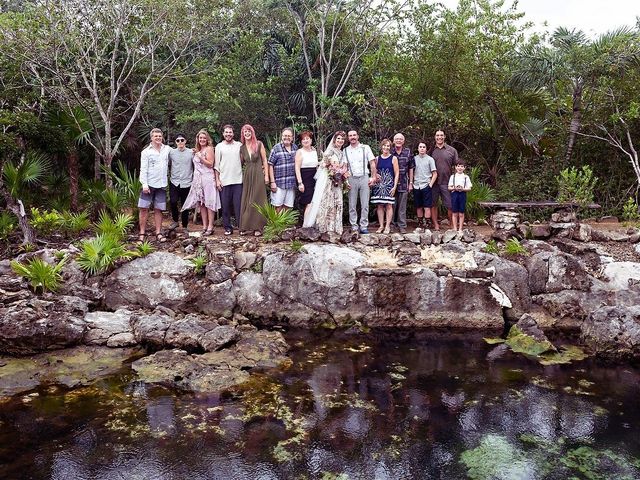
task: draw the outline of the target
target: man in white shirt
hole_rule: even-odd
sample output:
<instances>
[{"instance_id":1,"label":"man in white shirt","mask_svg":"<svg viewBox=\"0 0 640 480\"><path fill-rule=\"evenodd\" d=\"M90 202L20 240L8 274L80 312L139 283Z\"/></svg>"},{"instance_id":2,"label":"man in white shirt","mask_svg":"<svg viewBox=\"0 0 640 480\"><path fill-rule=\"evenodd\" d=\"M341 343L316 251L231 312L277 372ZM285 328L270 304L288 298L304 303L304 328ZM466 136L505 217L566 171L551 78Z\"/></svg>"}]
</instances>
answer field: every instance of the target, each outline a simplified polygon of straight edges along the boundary
<instances>
[{"instance_id":1,"label":"man in white shirt","mask_svg":"<svg viewBox=\"0 0 640 480\"><path fill-rule=\"evenodd\" d=\"M242 189L242 167L240 155L241 142L234 141L234 131L232 125L225 125L223 128L223 134L224 140L218 144L215 149L215 164L216 184L221 193L222 214L223 224L225 231L225 235L231 235L233 230L231 220L231 213L233 208L234 214L237 226L240 224L240 220Z\"/></svg>"},{"instance_id":2,"label":"man in white shirt","mask_svg":"<svg viewBox=\"0 0 640 480\"><path fill-rule=\"evenodd\" d=\"M162 226L162 213L166 208L166 189L168 182L168 158L171 148L163 143L163 133L159 128L153 128L150 133L151 143L141 153L140 181L142 185L142 190L138 201L139 215L139 241L144 241L149 209L153 204L155 231L156 239L161 242L167 241L161 232Z\"/></svg>"},{"instance_id":3,"label":"man in white shirt","mask_svg":"<svg viewBox=\"0 0 640 480\"><path fill-rule=\"evenodd\" d=\"M368 145L359 143L359 136L357 130L349 130L348 135L349 145L343 150L348 163L351 176L348 181L350 186L349 197L349 219L353 233L359 231L362 234L368 234L368 222L370 186L375 183L376 173L375 157ZM360 215L360 222L358 228L358 222L357 203L359 197L361 206Z\"/></svg>"}]
</instances>

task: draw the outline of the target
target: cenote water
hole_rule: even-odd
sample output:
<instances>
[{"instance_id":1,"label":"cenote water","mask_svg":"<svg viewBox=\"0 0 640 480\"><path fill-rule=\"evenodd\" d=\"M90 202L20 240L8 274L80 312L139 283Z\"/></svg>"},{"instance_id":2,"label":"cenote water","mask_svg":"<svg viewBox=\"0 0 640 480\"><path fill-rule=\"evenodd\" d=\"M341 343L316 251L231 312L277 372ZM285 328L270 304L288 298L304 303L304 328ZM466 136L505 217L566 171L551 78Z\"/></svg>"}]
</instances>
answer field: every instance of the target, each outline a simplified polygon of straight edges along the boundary
<instances>
[{"instance_id":1,"label":"cenote water","mask_svg":"<svg viewBox=\"0 0 640 480\"><path fill-rule=\"evenodd\" d=\"M571 365L545 366L511 353L492 361L486 357L493 347L474 337L438 338L423 333L313 336L309 333L289 332L291 367L275 373L255 375L249 385L222 395L183 394L139 383L126 367L120 374L68 392L51 386L0 404L0 478L73 479L265 479L635 479L640 478L640 413L637 409L640 390L640 371L629 367L604 367L588 360Z\"/></svg>"}]
</instances>

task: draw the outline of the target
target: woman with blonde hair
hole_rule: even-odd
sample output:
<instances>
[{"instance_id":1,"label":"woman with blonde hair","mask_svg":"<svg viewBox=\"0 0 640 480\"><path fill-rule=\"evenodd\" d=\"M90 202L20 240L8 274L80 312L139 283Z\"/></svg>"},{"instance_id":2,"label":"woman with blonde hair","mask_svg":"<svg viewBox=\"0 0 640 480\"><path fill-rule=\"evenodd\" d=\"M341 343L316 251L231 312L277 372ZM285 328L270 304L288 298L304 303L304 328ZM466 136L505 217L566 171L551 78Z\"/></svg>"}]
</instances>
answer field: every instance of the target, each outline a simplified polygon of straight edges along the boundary
<instances>
[{"instance_id":1,"label":"woman with blonde hair","mask_svg":"<svg viewBox=\"0 0 640 480\"><path fill-rule=\"evenodd\" d=\"M200 208L203 224L203 235L207 236L213 233L215 217L216 211L220 209L221 203L219 193L216 187L214 169L214 149L212 139L206 130L201 129L196 136L196 141L195 154L193 159L194 167L194 175L190 191L182 208L183 211L193 208Z\"/></svg>"},{"instance_id":2,"label":"woman with blonde hair","mask_svg":"<svg viewBox=\"0 0 640 480\"><path fill-rule=\"evenodd\" d=\"M374 185L372 190L371 203L377 205L377 215L379 223L379 227L376 233L390 233L390 225L393 215L393 209L395 201L395 195L399 180L399 166L397 157L391 154L391 141L385 138L380 143L381 153L376 160L376 170L380 178L379 182Z\"/></svg>"},{"instance_id":3,"label":"woman with blonde hair","mask_svg":"<svg viewBox=\"0 0 640 480\"><path fill-rule=\"evenodd\" d=\"M244 167L243 176L243 188L241 200L241 209L239 225L241 235L253 231L255 236L260 236L267 220L258 212L254 205L265 205L267 202L266 187L269 183L268 166L265 147L256 137L254 128L246 123L241 129L241 135L242 146L240 150L240 158Z\"/></svg>"}]
</instances>

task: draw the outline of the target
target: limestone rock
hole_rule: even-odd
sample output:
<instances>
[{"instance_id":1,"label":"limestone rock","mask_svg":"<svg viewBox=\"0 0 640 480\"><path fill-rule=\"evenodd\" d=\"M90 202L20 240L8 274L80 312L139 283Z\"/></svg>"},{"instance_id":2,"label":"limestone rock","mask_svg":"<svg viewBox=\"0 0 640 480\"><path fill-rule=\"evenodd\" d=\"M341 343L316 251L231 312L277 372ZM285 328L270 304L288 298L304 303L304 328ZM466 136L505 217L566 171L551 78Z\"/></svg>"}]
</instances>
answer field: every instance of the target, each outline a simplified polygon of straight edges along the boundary
<instances>
[{"instance_id":1,"label":"limestone rock","mask_svg":"<svg viewBox=\"0 0 640 480\"><path fill-rule=\"evenodd\" d=\"M202 348L200 341L201 336L206 334L218 326L217 322L202 318L196 315L188 315L183 318L172 322L167 329L164 339L166 348L177 348L188 351L195 351Z\"/></svg>"},{"instance_id":2,"label":"limestone rock","mask_svg":"<svg viewBox=\"0 0 640 480\"><path fill-rule=\"evenodd\" d=\"M141 354L138 349L122 348L115 349L104 347L94 347L80 346L67 349L37 354L26 358L0 357L0 397L15 395L32 390L41 385L62 385L68 388L72 388L93 383L97 379L114 374L122 368L124 362L134 356Z\"/></svg>"},{"instance_id":3,"label":"limestone rock","mask_svg":"<svg viewBox=\"0 0 640 480\"><path fill-rule=\"evenodd\" d=\"M370 234L368 235L362 235L358 236L357 241L361 244L367 246L374 246L379 245L382 236L380 235L374 234ZM352 234L351 238L353 239L354 235L358 235L356 234Z\"/></svg>"},{"instance_id":4,"label":"limestone rock","mask_svg":"<svg viewBox=\"0 0 640 480\"><path fill-rule=\"evenodd\" d=\"M551 227L547 224L534 224L530 226L530 234L533 239L548 239L551 235Z\"/></svg>"},{"instance_id":5,"label":"limestone rock","mask_svg":"<svg viewBox=\"0 0 640 480\"><path fill-rule=\"evenodd\" d=\"M238 271L249 269L256 263L258 257L256 253L252 252L237 251L234 256L234 261L235 267Z\"/></svg>"},{"instance_id":6,"label":"limestone rock","mask_svg":"<svg viewBox=\"0 0 640 480\"><path fill-rule=\"evenodd\" d=\"M187 295L187 291L183 282L183 278L189 271L189 267L185 260L175 254L159 251L142 258L135 259L119 268L106 278L105 304L109 308L115 310L121 307L127 307L135 305L152 308L158 305L175 306L181 303Z\"/></svg>"},{"instance_id":7,"label":"limestone rock","mask_svg":"<svg viewBox=\"0 0 640 480\"><path fill-rule=\"evenodd\" d=\"M448 243L453 240L458 236L458 232L455 230L449 229L444 232L442 240L442 243Z\"/></svg>"},{"instance_id":8,"label":"limestone rock","mask_svg":"<svg viewBox=\"0 0 640 480\"><path fill-rule=\"evenodd\" d=\"M623 307L619 306L609 306L599 308L591 313L588 318L581 326L581 340L600 357L617 361L636 360L640 358L640 306Z\"/></svg>"},{"instance_id":9,"label":"limestone rock","mask_svg":"<svg viewBox=\"0 0 640 480\"><path fill-rule=\"evenodd\" d=\"M175 319L170 316L157 310L150 315L133 315L131 319L131 323L134 336L137 342L143 345L149 346L155 349L161 349L165 347L165 334Z\"/></svg>"},{"instance_id":10,"label":"limestone rock","mask_svg":"<svg viewBox=\"0 0 640 480\"><path fill-rule=\"evenodd\" d=\"M206 265L206 272L205 276L211 283L216 284L222 283L228 280L232 279L235 273L235 269L227 265L211 262Z\"/></svg>"},{"instance_id":11,"label":"limestone rock","mask_svg":"<svg viewBox=\"0 0 640 480\"><path fill-rule=\"evenodd\" d=\"M307 227L305 228L299 228L297 231L297 236L300 240L304 241L313 242L317 242L321 237L321 232L314 227Z\"/></svg>"},{"instance_id":12,"label":"limestone rock","mask_svg":"<svg viewBox=\"0 0 640 480\"><path fill-rule=\"evenodd\" d=\"M431 245L432 241L432 234L431 230L426 229L425 232L420 234L420 244L423 245Z\"/></svg>"},{"instance_id":13,"label":"limestone rock","mask_svg":"<svg viewBox=\"0 0 640 480\"><path fill-rule=\"evenodd\" d=\"M592 238L592 228L588 224L580 223L573 231L573 236L572 238L578 241L583 242L590 242Z\"/></svg>"},{"instance_id":14,"label":"limestone rock","mask_svg":"<svg viewBox=\"0 0 640 480\"><path fill-rule=\"evenodd\" d=\"M181 305L181 309L186 312L197 312L214 316L218 316L231 317L236 304L236 297L234 288L231 279L214 285L205 285L201 282L192 288L186 301Z\"/></svg>"},{"instance_id":15,"label":"limestone rock","mask_svg":"<svg viewBox=\"0 0 640 480\"><path fill-rule=\"evenodd\" d=\"M336 233L332 231L328 232L325 232L321 234L320 240L324 242L336 244L340 243L341 239L341 236Z\"/></svg>"},{"instance_id":16,"label":"limestone rock","mask_svg":"<svg viewBox=\"0 0 640 480\"><path fill-rule=\"evenodd\" d=\"M220 325L199 336L199 342L203 349L207 352L219 350L238 340L240 338L240 334L235 327L228 325Z\"/></svg>"},{"instance_id":17,"label":"limestone rock","mask_svg":"<svg viewBox=\"0 0 640 480\"><path fill-rule=\"evenodd\" d=\"M82 342L89 345L106 345L110 347L122 347L135 345L136 341L130 323L132 313L128 310L124 309L120 309L115 312L103 312L99 311L87 313L84 318L87 328Z\"/></svg>"},{"instance_id":18,"label":"limestone rock","mask_svg":"<svg viewBox=\"0 0 640 480\"><path fill-rule=\"evenodd\" d=\"M134 362L132 367L142 381L188 391L207 393L221 391L244 382L250 377L248 371L257 368L272 368L280 365L287 360L286 353L288 346L279 332L254 331L243 336L233 347L200 355L191 355L183 350L164 350Z\"/></svg>"},{"instance_id":19,"label":"limestone rock","mask_svg":"<svg viewBox=\"0 0 640 480\"><path fill-rule=\"evenodd\" d=\"M607 279L609 285L615 289L631 289L640 290L640 263L632 262L611 262L604 267L603 274L604 278Z\"/></svg>"},{"instance_id":20,"label":"limestone rock","mask_svg":"<svg viewBox=\"0 0 640 480\"><path fill-rule=\"evenodd\" d=\"M421 244L421 235L418 233L413 232L415 233L410 233L404 234L404 240L416 244Z\"/></svg>"},{"instance_id":21,"label":"limestone rock","mask_svg":"<svg viewBox=\"0 0 640 480\"><path fill-rule=\"evenodd\" d=\"M527 269L529 273L529 283L532 294L559 292L565 290L588 290L592 283L592 278L586 270L584 266L576 257L560 252L555 253L549 252L542 252L531 256L527 261Z\"/></svg>"},{"instance_id":22,"label":"limestone rock","mask_svg":"<svg viewBox=\"0 0 640 480\"><path fill-rule=\"evenodd\" d=\"M573 223L577 221L577 217L575 212L567 210L561 210L563 211L554 212L551 217L552 222L557 223Z\"/></svg>"},{"instance_id":23,"label":"limestone rock","mask_svg":"<svg viewBox=\"0 0 640 480\"><path fill-rule=\"evenodd\" d=\"M27 355L49 350L56 350L80 344L84 335L86 325L84 318L88 310L88 301L77 297L54 294L56 295L46 295L41 298L32 298L20 300L5 307L0 307L0 352L15 355Z\"/></svg>"},{"instance_id":24,"label":"limestone rock","mask_svg":"<svg viewBox=\"0 0 640 480\"><path fill-rule=\"evenodd\" d=\"M516 212L507 210L503 210L495 213L491 216L490 221L491 225L494 230L513 230L517 227L520 222L520 214Z\"/></svg>"}]
</instances>

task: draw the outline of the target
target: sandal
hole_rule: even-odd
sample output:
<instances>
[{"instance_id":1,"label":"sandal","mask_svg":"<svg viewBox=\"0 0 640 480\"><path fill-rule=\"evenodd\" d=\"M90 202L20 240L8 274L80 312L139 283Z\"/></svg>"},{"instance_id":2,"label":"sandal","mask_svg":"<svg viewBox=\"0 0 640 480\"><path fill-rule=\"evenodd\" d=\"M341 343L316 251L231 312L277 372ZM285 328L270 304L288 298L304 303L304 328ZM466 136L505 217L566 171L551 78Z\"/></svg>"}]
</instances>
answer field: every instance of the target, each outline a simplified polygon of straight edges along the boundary
<instances>
[{"instance_id":1,"label":"sandal","mask_svg":"<svg viewBox=\"0 0 640 480\"><path fill-rule=\"evenodd\" d=\"M213 232L213 229L205 229L202 234L204 236L211 236Z\"/></svg>"},{"instance_id":2,"label":"sandal","mask_svg":"<svg viewBox=\"0 0 640 480\"><path fill-rule=\"evenodd\" d=\"M164 237L162 233L157 233L156 236L156 240L161 243L167 242L166 241L166 237Z\"/></svg>"},{"instance_id":3,"label":"sandal","mask_svg":"<svg viewBox=\"0 0 640 480\"><path fill-rule=\"evenodd\" d=\"M255 237L259 237L262 236L262 232L260 231L255 231L254 234Z\"/></svg>"},{"instance_id":4,"label":"sandal","mask_svg":"<svg viewBox=\"0 0 640 480\"><path fill-rule=\"evenodd\" d=\"M139 244L145 243L144 242L146 238L146 234L142 233L141 232L138 236L137 241L138 245Z\"/></svg>"},{"instance_id":5,"label":"sandal","mask_svg":"<svg viewBox=\"0 0 640 480\"><path fill-rule=\"evenodd\" d=\"M381 226L381 227L376 230L376 233L380 234L383 233L384 227Z\"/></svg>"}]
</instances>

